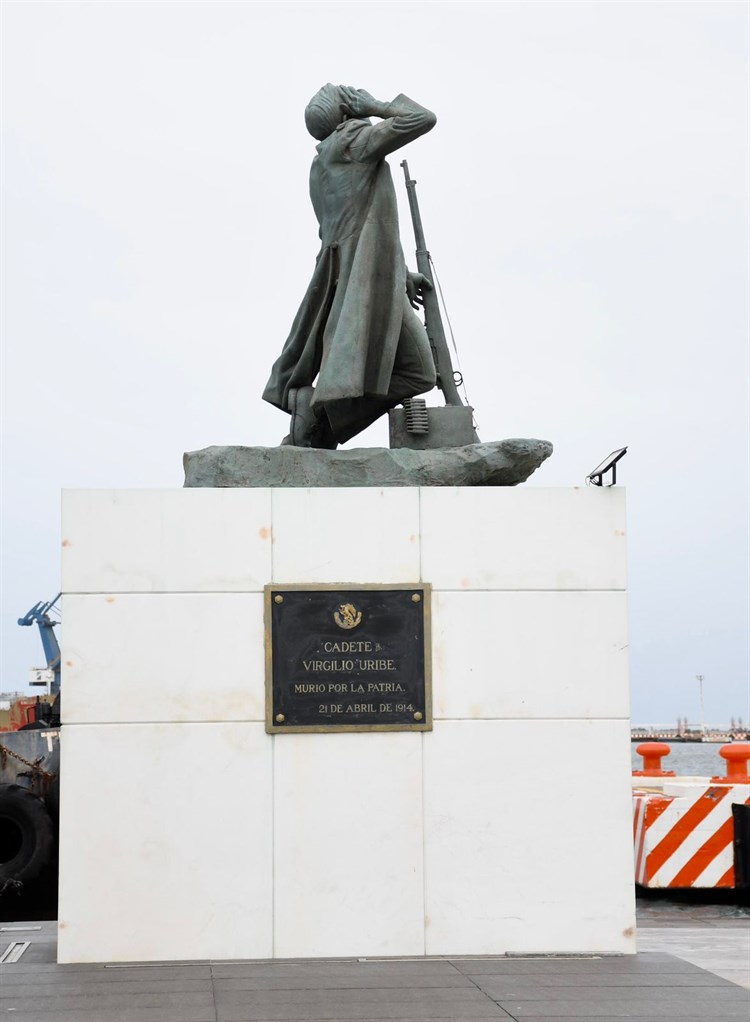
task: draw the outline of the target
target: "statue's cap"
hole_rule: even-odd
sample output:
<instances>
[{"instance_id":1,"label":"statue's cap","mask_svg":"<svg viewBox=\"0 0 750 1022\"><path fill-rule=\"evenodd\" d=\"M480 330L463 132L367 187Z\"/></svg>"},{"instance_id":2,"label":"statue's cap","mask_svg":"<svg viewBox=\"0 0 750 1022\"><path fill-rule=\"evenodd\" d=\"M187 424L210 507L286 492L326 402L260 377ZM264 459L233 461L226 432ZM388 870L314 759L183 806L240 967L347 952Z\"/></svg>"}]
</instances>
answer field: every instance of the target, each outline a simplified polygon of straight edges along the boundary
<instances>
[{"instance_id":1,"label":"statue's cap","mask_svg":"<svg viewBox=\"0 0 750 1022\"><path fill-rule=\"evenodd\" d=\"M342 100L339 87L327 82L311 99L305 110L305 123L310 134L321 142L330 135L344 118L341 110Z\"/></svg>"}]
</instances>

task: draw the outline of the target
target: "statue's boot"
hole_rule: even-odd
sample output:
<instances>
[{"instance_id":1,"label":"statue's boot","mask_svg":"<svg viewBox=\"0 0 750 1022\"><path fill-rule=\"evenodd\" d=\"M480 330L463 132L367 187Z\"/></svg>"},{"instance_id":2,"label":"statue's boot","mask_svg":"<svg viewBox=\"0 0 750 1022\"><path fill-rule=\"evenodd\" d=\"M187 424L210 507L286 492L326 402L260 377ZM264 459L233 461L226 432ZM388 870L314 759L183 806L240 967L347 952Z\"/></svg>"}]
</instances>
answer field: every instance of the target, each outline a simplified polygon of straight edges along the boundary
<instances>
[{"instance_id":1,"label":"statue's boot","mask_svg":"<svg viewBox=\"0 0 750 1022\"><path fill-rule=\"evenodd\" d=\"M311 447L310 435L315 424L315 415L311 406L314 390L311 385L296 389L290 389L288 399L291 417L289 436L292 445L302 447Z\"/></svg>"},{"instance_id":2,"label":"statue's boot","mask_svg":"<svg viewBox=\"0 0 750 1022\"><path fill-rule=\"evenodd\" d=\"M319 414L311 407L315 389L311 386L289 390L289 405L291 414L290 434L282 440L282 445L328 449L335 449L338 445L333 435L329 421L324 412Z\"/></svg>"}]
</instances>

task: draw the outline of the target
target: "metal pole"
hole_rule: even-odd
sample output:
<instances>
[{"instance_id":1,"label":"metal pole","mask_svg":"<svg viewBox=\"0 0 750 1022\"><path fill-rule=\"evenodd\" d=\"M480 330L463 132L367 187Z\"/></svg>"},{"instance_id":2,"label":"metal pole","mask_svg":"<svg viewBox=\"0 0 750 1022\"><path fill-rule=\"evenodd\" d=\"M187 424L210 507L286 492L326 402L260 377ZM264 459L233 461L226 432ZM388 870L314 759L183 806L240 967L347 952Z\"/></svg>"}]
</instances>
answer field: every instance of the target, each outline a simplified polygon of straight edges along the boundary
<instances>
[{"instance_id":1,"label":"metal pole","mask_svg":"<svg viewBox=\"0 0 750 1022\"><path fill-rule=\"evenodd\" d=\"M703 687L704 675L700 674L696 675L696 677L699 682L701 715L701 732L703 737L705 737L705 717L704 706Z\"/></svg>"}]
</instances>

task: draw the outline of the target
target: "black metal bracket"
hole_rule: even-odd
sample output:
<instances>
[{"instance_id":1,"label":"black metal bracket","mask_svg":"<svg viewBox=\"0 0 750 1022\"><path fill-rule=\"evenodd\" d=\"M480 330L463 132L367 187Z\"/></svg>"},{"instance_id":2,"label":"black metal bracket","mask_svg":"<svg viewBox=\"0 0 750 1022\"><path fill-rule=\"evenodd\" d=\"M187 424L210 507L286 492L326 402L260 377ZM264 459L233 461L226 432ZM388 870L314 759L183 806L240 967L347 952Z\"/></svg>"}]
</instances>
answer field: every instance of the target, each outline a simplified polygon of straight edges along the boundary
<instances>
[{"instance_id":1,"label":"black metal bracket","mask_svg":"<svg viewBox=\"0 0 750 1022\"><path fill-rule=\"evenodd\" d=\"M607 485L612 486L616 484L616 464L627 452L627 446L613 452L586 477L586 485L604 486L603 477L607 472L611 471L612 475L611 480Z\"/></svg>"}]
</instances>

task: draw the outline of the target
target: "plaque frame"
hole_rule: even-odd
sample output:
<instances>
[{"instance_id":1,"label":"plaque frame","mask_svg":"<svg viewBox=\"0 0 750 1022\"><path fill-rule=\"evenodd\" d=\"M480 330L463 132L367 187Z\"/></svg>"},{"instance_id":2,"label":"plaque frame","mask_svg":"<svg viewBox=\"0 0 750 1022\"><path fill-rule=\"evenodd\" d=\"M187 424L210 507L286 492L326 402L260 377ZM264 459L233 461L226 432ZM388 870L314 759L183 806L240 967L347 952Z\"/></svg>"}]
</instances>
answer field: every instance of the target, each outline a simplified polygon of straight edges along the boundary
<instances>
[{"instance_id":1,"label":"plaque frame","mask_svg":"<svg viewBox=\"0 0 750 1022\"><path fill-rule=\"evenodd\" d=\"M265 693L265 729L268 734L396 732L424 732L433 730L432 691L431 582L400 583L270 583L264 586ZM393 724L352 724L292 725L276 724L273 713L273 655L272 632L272 597L274 592L283 591L308 592L343 591L385 591L390 590L421 592L423 605L424 679L425 711L423 720Z\"/></svg>"}]
</instances>

